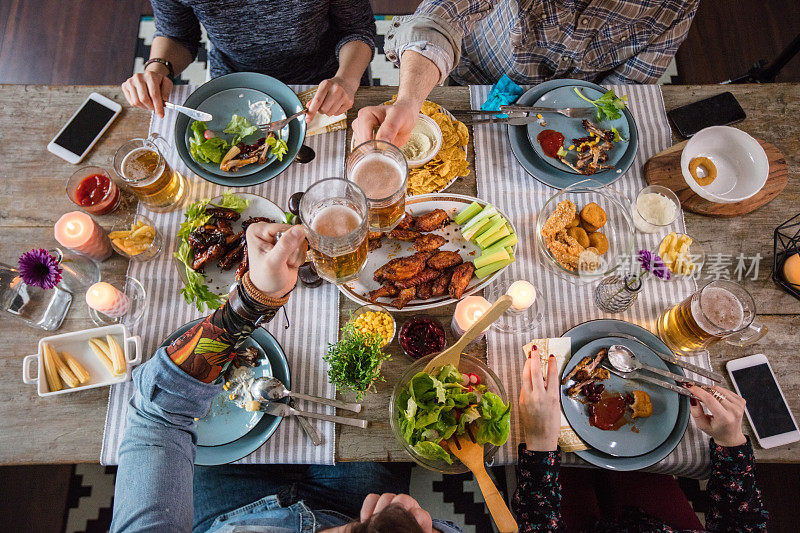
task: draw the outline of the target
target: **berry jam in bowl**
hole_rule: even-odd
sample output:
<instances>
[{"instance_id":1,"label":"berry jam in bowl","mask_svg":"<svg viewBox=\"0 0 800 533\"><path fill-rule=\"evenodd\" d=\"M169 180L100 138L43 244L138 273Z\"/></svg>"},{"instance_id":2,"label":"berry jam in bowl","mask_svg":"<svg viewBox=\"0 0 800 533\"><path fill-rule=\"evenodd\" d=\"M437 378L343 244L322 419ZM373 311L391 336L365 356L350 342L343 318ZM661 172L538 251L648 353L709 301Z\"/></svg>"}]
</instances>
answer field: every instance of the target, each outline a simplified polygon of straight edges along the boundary
<instances>
[{"instance_id":1,"label":"berry jam in bowl","mask_svg":"<svg viewBox=\"0 0 800 533\"><path fill-rule=\"evenodd\" d=\"M399 334L399 342L405 354L415 359L419 359L428 355L441 352L444 348L446 344L446 338L445 331L439 321L432 317L425 315L418 315L406 321L401 328Z\"/></svg>"}]
</instances>

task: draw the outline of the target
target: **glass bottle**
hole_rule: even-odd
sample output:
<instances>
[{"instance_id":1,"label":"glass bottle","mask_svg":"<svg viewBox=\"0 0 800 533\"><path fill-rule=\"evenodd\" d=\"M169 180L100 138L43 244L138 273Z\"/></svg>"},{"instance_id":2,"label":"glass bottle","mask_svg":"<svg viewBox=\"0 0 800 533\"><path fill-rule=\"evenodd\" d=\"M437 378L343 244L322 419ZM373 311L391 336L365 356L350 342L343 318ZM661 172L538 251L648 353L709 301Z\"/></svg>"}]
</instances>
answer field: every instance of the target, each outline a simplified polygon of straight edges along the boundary
<instances>
[{"instance_id":1,"label":"glass bottle","mask_svg":"<svg viewBox=\"0 0 800 533\"><path fill-rule=\"evenodd\" d=\"M92 285L101 279L100 268L98 264L87 257L67 251L63 251L59 248L55 248L48 251L57 261L62 269L62 278L58 287L73 294L82 295Z\"/></svg>"},{"instance_id":2,"label":"glass bottle","mask_svg":"<svg viewBox=\"0 0 800 533\"><path fill-rule=\"evenodd\" d=\"M49 331L57 330L61 325L72 302L72 294L57 287L50 289L45 289L25 284L17 269L0 262L0 309L32 326Z\"/></svg>"},{"instance_id":3,"label":"glass bottle","mask_svg":"<svg viewBox=\"0 0 800 533\"><path fill-rule=\"evenodd\" d=\"M605 278L599 283L595 289L594 294L595 305L600 309L608 313L620 313L630 308L638 297L638 293L642 290L643 285L641 277L634 275L628 275L622 276L616 275L612 275Z\"/></svg>"}]
</instances>

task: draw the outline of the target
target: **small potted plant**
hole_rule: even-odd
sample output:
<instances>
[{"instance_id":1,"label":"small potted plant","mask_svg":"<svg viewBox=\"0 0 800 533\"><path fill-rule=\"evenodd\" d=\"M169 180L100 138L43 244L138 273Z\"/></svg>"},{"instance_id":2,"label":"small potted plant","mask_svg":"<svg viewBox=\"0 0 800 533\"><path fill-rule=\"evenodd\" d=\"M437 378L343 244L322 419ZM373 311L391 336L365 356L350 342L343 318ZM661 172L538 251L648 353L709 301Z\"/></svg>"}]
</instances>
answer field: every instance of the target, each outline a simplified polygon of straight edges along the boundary
<instances>
[{"instance_id":1,"label":"small potted plant","mask_svg":"<svg viewBox=\"0 0 800 533\"><path fill-rule=\"evenodd\" d=\"M381 364L390 358L380 347L385 343L380 334L373 332L365 333L356 328L352 323L348 322L341 330L339 342L329 344L328 351L322 358L329 364L328 376L329 381L341 390L355 391L358 402L362 399L365 393L377 382L385 380L380 373Z\"/></svg>"}]
</instances>

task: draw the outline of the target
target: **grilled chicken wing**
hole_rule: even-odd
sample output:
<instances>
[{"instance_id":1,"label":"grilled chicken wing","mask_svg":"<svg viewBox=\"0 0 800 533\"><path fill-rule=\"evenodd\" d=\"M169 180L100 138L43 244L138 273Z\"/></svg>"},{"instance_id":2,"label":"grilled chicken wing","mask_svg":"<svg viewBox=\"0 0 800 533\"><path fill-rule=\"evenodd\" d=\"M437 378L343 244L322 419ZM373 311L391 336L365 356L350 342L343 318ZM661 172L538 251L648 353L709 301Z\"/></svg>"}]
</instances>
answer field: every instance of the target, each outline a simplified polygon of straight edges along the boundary
<instances>
[{"instance_id":1,"label":"grilled chicken wing","mask_svg":"<svg viewBox=\"0 0 800 533\"><path fill-rule=\"evenodd\" d=\"M449 286L449 293L451 297L457 300L462 297L472 278L475 268L472 262L467 262L457 266L454 270Z\"/></svg>"},{"instance_id":2,"label":"grilled chicken wing","mask_svg":"<svg viewBox=\"0 0 800 533\"><path fill-rule=\"evenodd\" d=\"M413 246L416 251L421 252L435 251L446 243L447 243L447 239L442 236L434 234L425 234L415 240Z\"/></svg>"},{"instance_id":3,"label":"grilled chicken wing","mask_svg":"<svg viewBox=\"0 0 800 533\"><path fill-rule=\"evenodd\" d=\"M226 253L226 247L222 244L214 244L199 254L196 255L192 261L191 268L196 271L201 271L209 263L219 259Z\"/></svg>"},{"instance_id":4,"label":"grilled chicken wing","mask_svg":"<svg viewBox=\"0 0 800 533\"><path fill-rule=\"evenodd\" d=\"M449 218L446 212L440 208L423 215L418 216L414 218L414 227L417 231L424 232L430 232L435 230L442 226Z\"/></svg>"},{"instance_id":5,"label":"grilled chicken wing","mask_svg":"<svg viewBox=\"0 0 800 533\"><path fill-rule=\"evenodd\" d=\"M413 222L413 218L410 214L406 213L400 221L396 227L396 229L411 229Z\"/></svg>"},{"instance_id":6,"label":"grilled chicken wing","mask_svg":"<svg viewBox=\"0 0 800 533\"><path fill-rule=\"evenodd\" d=\"M238 281L246 274L249 269L249 264L247 252L247 246L245 242L243 257L239 265L236 270L235 275L235 280Z\"/></svg>"},{"instance_id":7,"label":"grilled chicken wing","mask_svg":"<svg viewBox=\"0 0 800 533\"><path fill-rule=\"evenodd\" d=\"M448 290L453 273L453 269L449 269L440 273L439 277L434 280L432 286L432 296L442 296L449 291Z\"/></svg>"},{"instance_id":8,"label":"grilled chicken wing","mask_svg":"<svg viewBox=\"0 0 800 533\"><path fill-rule=\"evenodd\" d=\"M389 233L389 237L392 239L404 241L414 241L421 236L421 233L417 231L409 229L400 229L396 228Z\"/></svg>"},{"instance_id":9,"label":"grilled chicken wing","mask_svg":"<svg viewBox=\"0 0 800 533\"><path fill-rule=\"evenodd\" d=\"M425 262L419 257L413 255L408 257L398 258L391 261L385 266L387 267L383 273L383 278L393 282L411 279L421 273L425 268Z\"/></svg>"},{"instance_id":10,"label":"grilled chicken wing","mask_svg":"<svg viewBox=\"0 0 800 533\"><path fill-rule=\"evenodd\" d=\"M398 309L402 309L406 304L415 298L417 290L416 286L401 290L398 297L391 302L392 306Z\"/></svg>"},{"instance_id":11,"label":"grilled chicken wing","mask_svg":"<svg viewBox=\"0 0 800 533\"><path fill-rule=\"evenodd\" d=\"M458 253L459 252L451 251L441 251L437 252L427 260L427 265L431 268L438 270L443 270L460 264L464 261Z\"/></svg>"},{"instance_id":12,"label":"grilled chicken wing","mask_svg":"<svg viewBox=\"0 0 800 533\"><path fill-rule=\"evenodd\" d=\"M413 286L417 286L434 280L440 275L439 271L429 268L427 268L419 274L409 279L397 281L394 283L400 290Z\"/></svg>"},{"instance_id":13,"label":"grilled chicken wing","mask_svg":"<svg viewBox=\"0 0 800 533\"><path fill-rule=\"evenodd\" d=\"M206 207L205 213L211 215L219 220L220 219L235 221L241 217L240 213L232 209L220 207Z\"/></svg>"},{"instance_id":14,"label":"grilled chicken wing","mask_svg":"<svg viewBox=\"0 0 800 533\"><path fill-rule=\"evenodd\" d=\"M382 240L380 239L369 239L368 242L368 252L370 252L379 248L381 248L382 244Z\"/></svg>"},{"instance_id":15,"label":"grilled chicken wing","mask_svg":"<svg viewBox=\"0 0 800 533\"><path fill-rule=\"evenodd\" d=\"M433 280L425 283L421 284L417 287L417 293L416 297L422 300L426 300L432 297L433 293Z\"/></svg>"},{"instance_id":16,"label":"grilled chicken wing","mask_svg":"<svg viewBox=\"0 0 800 533\"><path fill-rule=\"evenodd\" d=\"M243 255L245 246L244 243L240 243L240 244L226 253L219 262L218 265L221 270L226 271L231 269L239 263L240 263Z\"/></svg>"},{"instance_id":17,"label":"grilled chicken wing","mask_svg":"<svg viewBox=\"0 0 800 533\"><path fill-rule=\"evenodd\" d=\"M369 299L374 302L382 297L394 297L398 296L400 291L393 283L388 283L383 285L376 290L370 291L369 295Z\"/></svg>"},{"instance_id":18,"label":"grilled chicken wing","mask_svg":"<svg viewBox=\"0 0 800 533\"><path fill-rule=\"evenodd\" d=\"M266 217L249 217L246 221L242 222L242 228L245 232L248 227L254 223L261 222L274 223L273 220Z\"/></svg>"}]
</instances>

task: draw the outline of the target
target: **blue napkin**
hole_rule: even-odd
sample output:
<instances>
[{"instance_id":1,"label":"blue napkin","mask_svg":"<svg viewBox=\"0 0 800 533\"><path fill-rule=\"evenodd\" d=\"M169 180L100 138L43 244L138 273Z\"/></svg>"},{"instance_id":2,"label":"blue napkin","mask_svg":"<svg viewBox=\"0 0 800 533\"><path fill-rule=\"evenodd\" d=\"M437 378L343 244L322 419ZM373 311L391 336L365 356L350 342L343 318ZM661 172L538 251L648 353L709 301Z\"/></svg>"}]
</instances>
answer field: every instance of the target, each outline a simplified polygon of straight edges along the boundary
<instances>
[{"instance_id":1,"label":"blue napkin","mask_svg":"<svg viewBox=\"0 0 800 533\"><path fill-rule=\"evenodd\" d=\"M493 86L486 100L481 106L480 110L498 110L500 105L506 105L515 103L519 97L524 93L523 89L509 78L505 73ZM500 116L507 116L505 115L497 115Z\"/></svg>"}]
</instances>

